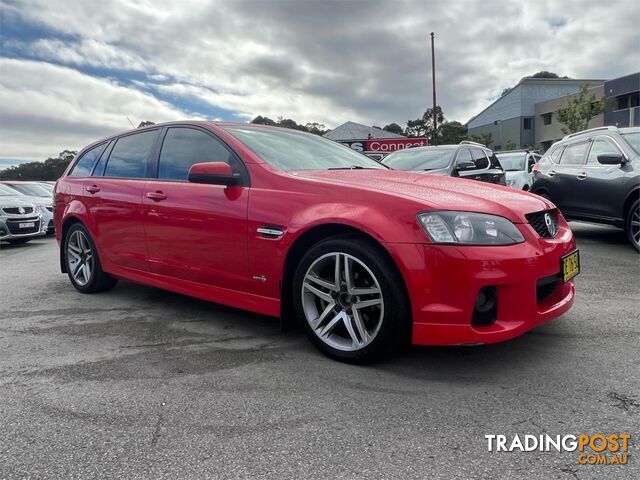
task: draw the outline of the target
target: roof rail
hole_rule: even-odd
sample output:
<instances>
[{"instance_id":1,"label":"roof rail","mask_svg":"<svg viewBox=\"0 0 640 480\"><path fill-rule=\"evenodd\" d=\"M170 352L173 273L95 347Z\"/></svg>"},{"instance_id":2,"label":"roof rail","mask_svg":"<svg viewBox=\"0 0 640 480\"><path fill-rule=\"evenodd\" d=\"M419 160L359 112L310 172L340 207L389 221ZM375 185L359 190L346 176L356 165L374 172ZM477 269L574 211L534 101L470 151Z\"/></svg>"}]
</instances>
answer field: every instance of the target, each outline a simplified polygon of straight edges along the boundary
<instances>
[{"instance_id":1,"label":"roof rail","mask_svg":"<svg viewBox=\"0 0 640 480\"><path fill-rule=\"evenodd\" d=\"M538 149L516 149L514 150L503 150L495 151L493 152L497 154L502 153L517 153L521 152L532 153L536 153L540 154Z\"/></svg>"},{"instance_id":2,"label":"roof rail","mask_svg":"<svg viewBox=\"0 0 640 480\"><path fill-rule=\"evenodd\" d=\"M472 141L467 140L463 140L459 142L460 145L465 144L475 145L480 146L484 148L489 148L484 145L480 143Z\"/></svg>"},{"instance_id":3,"label":"roof rail","mask_svg":"<svg viewBox=\"0 0 640 480\"><path fill-rule=\"evenodd\" d=\"M602 131L600 130L609 131L618 131L618 127L614 126L605 126L601 127L597 127L569 134L564 137L563 136L563 140L577 136L596 131Z\"/></svg>"}]
</instances>

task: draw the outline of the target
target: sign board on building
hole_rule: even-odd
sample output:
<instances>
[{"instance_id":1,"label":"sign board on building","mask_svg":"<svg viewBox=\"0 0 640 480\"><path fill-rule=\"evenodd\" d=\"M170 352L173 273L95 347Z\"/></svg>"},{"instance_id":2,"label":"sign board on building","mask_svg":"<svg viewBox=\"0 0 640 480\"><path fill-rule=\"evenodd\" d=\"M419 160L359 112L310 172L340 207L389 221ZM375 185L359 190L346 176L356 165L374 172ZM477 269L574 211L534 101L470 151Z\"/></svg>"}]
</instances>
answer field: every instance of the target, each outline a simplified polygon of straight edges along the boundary
<instances>
[{"instance_id":1,"label":"sign board on building","mask_svg":"<svg viewBox=\"0 0 640 480\"><path fill-rule=\"evenodd\" d=\"M378 158L382 158L388 154L403 149L428 145L428 138L424 137L418 138L400 138L378 139L356 140L347 140L339 142L359 152Z\"/></svg>"}]
</instances>

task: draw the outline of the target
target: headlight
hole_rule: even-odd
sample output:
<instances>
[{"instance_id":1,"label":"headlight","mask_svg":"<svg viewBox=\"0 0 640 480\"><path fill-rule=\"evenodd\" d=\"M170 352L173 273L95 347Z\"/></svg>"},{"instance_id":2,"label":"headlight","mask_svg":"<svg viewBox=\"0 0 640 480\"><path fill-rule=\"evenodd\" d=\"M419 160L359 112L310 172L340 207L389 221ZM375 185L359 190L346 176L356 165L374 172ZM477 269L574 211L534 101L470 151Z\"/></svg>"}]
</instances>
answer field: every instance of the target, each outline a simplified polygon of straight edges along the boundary
<instances>
[{"instance_id":1,"label":"headlight","mask_svg":"<svg viewBox=\"0 0 640 480\"><path fill-rule=\"evenodd\" d=\"M510 245L523 242L524 238L512 222L502 217L486 214L468 212L441 211L421 213L417 216L419 223L434 243L472 245Z\"/></svg>"},{"instance_id":2,"label":"headlight","mask_svg":"<svg viewBox=\"0 0 640 480\"><path fill-rule=\"evenodd\" d=\"M37 210L40 214L45 215L49 212L48 211L44 205L38 205L37 208Z\"/></svg>"}]
</instances>

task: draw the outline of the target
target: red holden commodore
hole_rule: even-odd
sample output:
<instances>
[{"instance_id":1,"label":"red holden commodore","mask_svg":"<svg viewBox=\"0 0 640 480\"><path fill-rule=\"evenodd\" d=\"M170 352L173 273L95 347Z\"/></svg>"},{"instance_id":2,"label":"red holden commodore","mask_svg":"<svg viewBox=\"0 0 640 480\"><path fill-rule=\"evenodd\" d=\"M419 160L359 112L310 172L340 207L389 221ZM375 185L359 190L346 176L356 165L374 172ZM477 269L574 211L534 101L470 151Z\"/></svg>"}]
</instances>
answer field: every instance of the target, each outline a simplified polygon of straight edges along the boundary
<instances>
[{"instance_id":1,"label":"red holden commodore","mask_svg":"<svg viewBox=\"0 0 640 480\"><path fill-rule=\"evenodd\" d=\"M110 289L120 278L267 315L297 319L313 343L331 358L358 363L371 361L410 341L419 345L457 345L491 343L513 338L568 311L574 300L573 278L579 271L579 256L568 224L553 204L541 197L508 188L467 180L392 170L350 149L321 137L287 129L254 125L189 121L157 125L109 137L84 148L57 183L55 191L55 224L62 268L78 291L89 293Z\"/></svg>"}]
</instances>

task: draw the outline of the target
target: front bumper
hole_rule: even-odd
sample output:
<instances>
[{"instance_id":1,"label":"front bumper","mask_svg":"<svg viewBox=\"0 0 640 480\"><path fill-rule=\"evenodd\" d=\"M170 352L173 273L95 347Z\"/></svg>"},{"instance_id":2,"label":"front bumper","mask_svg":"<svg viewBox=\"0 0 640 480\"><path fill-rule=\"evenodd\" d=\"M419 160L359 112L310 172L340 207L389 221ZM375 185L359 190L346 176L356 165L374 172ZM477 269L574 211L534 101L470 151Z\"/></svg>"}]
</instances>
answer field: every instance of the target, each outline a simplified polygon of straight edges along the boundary
<instances>
[{"instance_id":1,"label":"front bumper","mask_svg":"<svg viewBox=\"0 0 640 480\"><path fill-rule=\"evenodd\" d=\"M573 281L565 283L558 279L555 289L541 291L539 282L560 273L562 256L575 250L575 241L567 224L563 220L555 239L541 239L528 224L516 225L525 238L525 243L509 246L460 246L425 244L385 244L401 269L411 301L413 320L412 343L420 345L448 345L492 343L516 337L536 326L558 317L572 306L575 293ZM478 292L484 287L496 287L498 305L495 323L484 326L474 326L471 321Z\"/></svg>"},{"instance_id":2,"label":"front bumper","mask_svg":"<svg viewBox=\"0 0 640 480\"><path fill-rule=\"evenodd\" d=\"M41 219L39 216L17 217L8 216L0 218L0 240L6 240L33 237L42 235L41 228ZM33 223L34 227L20 228L20 223Z\"/></svg>"}]
</instances>

